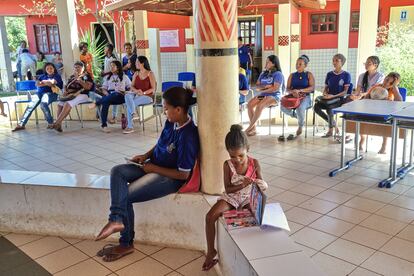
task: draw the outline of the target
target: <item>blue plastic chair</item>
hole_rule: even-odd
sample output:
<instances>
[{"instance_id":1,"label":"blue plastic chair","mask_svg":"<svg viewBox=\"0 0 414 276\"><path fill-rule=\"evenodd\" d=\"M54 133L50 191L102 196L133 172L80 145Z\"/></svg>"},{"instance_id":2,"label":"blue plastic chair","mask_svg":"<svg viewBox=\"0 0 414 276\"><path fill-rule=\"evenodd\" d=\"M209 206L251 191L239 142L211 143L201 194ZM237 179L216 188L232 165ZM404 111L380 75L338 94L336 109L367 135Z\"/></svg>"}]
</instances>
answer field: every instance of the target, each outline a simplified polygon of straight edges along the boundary
<instances>
[{"instance_id":1,"label":"blue plastic chair","mask_svg":"<svg viewBox=\"0 0 414 276\"><path fill-rule=\"evenodd\" d=\"M179 81L168 81L166 82L162 82L162 92L164 92L170 88L175 87L183 87L183 83Z\"/></svg>"},{"instance_id":2,"label":"blue plastic chair","mask_svg":"<svg viewBox=\"0 0 414 276\"><path fill-rule=\"evenodd\" d=\"M17 111L17 104L25 103L29 103L32 102L31 95L32 97L32 91L37 91L36 82L37 81L31 80L26 80L28 81L24 81L16 82L16 88L17 96L21 96L20 95L21 92L26 93L28 99L24 100L18 100L14 102L15 109L16 121L19 121ZM37 124L38 126L38 118L37 109L35 109L36 126Z\"/></svg>"},{"instance_id":3,"label":"blue plastic chair","mask_svg":"<svg viewBox=\"0 0 414 276\"><path fill-rule=\"evenodd\" d=\"M195 73L193 72L181 72L179 73L178 74L178 81L186 82L190 82L191 81L192 83L195 78Z\"/></svg>"},{"instance_id":4,"label":"blue plastic chair","mask_svg":"<svg viewBox=\"0 0 414 276\"><path fill-rule=\"evenodd\" d=\"M402 102L403 100L405 103L407 94L407 89L402 87L397 88L399 89L399 92L402 98Z\"/></svg>"}]
</instances>

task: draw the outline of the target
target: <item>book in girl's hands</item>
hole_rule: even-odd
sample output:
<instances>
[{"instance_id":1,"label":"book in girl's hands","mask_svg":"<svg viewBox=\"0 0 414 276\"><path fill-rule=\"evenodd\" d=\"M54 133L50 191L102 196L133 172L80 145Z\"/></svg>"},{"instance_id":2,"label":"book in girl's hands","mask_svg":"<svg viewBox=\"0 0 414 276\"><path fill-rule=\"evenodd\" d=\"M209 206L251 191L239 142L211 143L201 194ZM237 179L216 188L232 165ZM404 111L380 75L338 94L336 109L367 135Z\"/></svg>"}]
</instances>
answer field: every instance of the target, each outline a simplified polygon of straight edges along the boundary
<instances>
[{"instance_id":1,"label":"book in girl's hands","mask_svg":"<svg viewBox=\"0 0 414 276\"><path fill-rule=\"evenodd\" d=\"M285 215L279 203L272 203L266 204L266 196L260 189L256 184L252 184L252 187L250 199L250 209L234 210L227 211L223 213L224 220L225 220L227 229L229 230L253 226L259 226L264 227L268 226L273 227L284 229L290 232L290 229Z\"/></svg>"}]
</instances>

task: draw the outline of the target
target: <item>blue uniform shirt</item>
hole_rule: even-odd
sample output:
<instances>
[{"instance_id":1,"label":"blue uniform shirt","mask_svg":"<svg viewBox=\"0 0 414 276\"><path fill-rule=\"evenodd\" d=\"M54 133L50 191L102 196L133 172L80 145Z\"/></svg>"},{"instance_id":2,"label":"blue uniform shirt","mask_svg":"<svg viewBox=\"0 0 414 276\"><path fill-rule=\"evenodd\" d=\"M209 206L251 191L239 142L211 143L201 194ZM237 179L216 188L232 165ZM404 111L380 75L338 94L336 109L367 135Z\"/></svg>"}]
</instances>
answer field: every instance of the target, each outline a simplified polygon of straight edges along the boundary
<instances>
[{"instance_id":1,"label":"blue uniform shirt","mask_svg":"<svg viewBox=\"0 0 414 276\"><path fill-rule=\"evenodd\" d=\"M41 75L38 79L40 81L46 80L50 80L54 79L56 80L56 84L61 90L63 87L63 82L61 76L57 73L52 75L45 74ZM37 87L37 93L52 93L51 87L47 86Z\"/></svg>"},{"instance_id":2,"label":"blue uniform shirt","mask_svg":"<svg viewBox=\"0 0 414 276\"><path fill-rule=\"evenodd\" d=\"M272 96L276 97L280 95L284 88L284 78L283 74L279 71L276 71L272 73L265 71L260 74L260 75L258 80L261 86L273 85L275 83L279 83L280 85L277 91L262 93L259 95L264 96Z\"/></svg>"},{"instance_id":3,"label":"blue uniform shirt","mask_svg":"<svg viewBox=\"0 0 414 276\"><path fill-rule=\"evenodd\" d=\"M248 82L246 76L240 73L239 74L239 91L242 90L248 90ZM240 95L239 100L239 104L241 104L245 103L246 99L246 96L241 94Z\"/></svg>"},{"instance_id":4,"label":"blue uniform shirt","mask_svg":"<svg viewBox=\"0 0 414 276\"><path fill-rule=\"evenodd\" d=\"M332 95L336 95L344 91L344 87L345 85L349 85L351 82L351 76L347 71L343 71L339 74L337 74L333 71L331 71L327 74L326 78L325 83L328 87L328 94Z\"/></svg>"},{"instance_id":5,"label":"blue uniform shirt","mask_svg":"<svg viewBox=\"0 0 414 276\"><path fill-rule=\"evenodd\" d=\"M181 127L177 127L177 125L166 120L165 126L157 143L150 161L159 166L169 168L174 168L180 171L190 172L194 166L199 153L199 137L197 128L191 119Z\"/></svg>"},{"instance_id":6,"label":"blue uniform shirt","mask_svg":"<svg viewBox=\"0 0 414 276\"><path fill-rule=\"evenodd\" d=\"M124 56L122 60L122 64L123 68L126 64L128 64L129 59L131 59L131 62L135 62L136 60L136 55L134 54L132 55L131 56L131 57ZM131 69L130 69L126 70L124 72L128 77L131 81L134 73Z\"/></svg>"},{"instance_id":7,"label":"blue uniform shirt","mask_svg":"<svg viewBox=\"0 0 414 276\"><path fill-rule=\"evenodd\" d=\"M249 47L246 45L242 45L242 46L238 48L238 52L239 60L240 64L244 65L248 63L250 61L249 58Z\"/></svg>"}]
</instances>

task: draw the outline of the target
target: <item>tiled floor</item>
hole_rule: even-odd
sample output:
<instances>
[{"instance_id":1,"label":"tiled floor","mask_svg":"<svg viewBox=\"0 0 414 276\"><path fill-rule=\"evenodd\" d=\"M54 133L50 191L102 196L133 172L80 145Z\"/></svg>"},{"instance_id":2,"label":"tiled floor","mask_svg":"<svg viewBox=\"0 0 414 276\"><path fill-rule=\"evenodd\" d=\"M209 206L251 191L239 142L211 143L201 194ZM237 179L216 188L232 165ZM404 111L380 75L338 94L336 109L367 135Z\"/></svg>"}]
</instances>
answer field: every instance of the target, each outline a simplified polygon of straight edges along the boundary
<instances>
[{"instance_id":1,"label":"tiled floor","mask_svg":"<svg viewBox=\"0 0 414 276\"><path fill-rule=\"evenodd\" d=\"M204 256L202 252L196 251L155 246L135 243L135 252L115 262L109 263L104 262L95 254L107 243L47 236L48 237L21 234L7 233L0 233L0 242L2 246L7 243L1 240L5 238L20 249L22 256L17 260L13 256L13 263L9 264L10 268L6 271L0 270L0 275L10 275L11 271L17 276L24 275L28 275L36 269L37 274L32 275L49 275L48 272L54 275L81 276L89 276L118 275L122 276L151 275L155 276L162 275L178 275L193 276L200 275L216 276L214 269L208 272L202 272L201 267L204 260ZM12 252L12 248L8 251ZM31 260L35 260L34 264ZM36 263L40 265L36 267ZM2 262L5 255L3 255ZM30 270L23 270L26 268Z\"/></svg>"},{"instance_id":2,"label":"tiled floor","mask_svg":"<svg viewBox=\"0 0 414 276\"><path fill-rule=\"evenodd\" d=\"M369 150L364 159L350 169L339 174L333 178L328 177L329 170L338 166L340 146L330 140L312 136L283 143L276 141L281 129L275 127L271 130L275 135L267 136L267 127L263 126L260 130L263 135L251 138L251 154L260 160L264 177L270 185L268 192L269 202L281 202L291 226L291 236L322 270L331 276L358 275L384 275L413 276L414 269L414 172L410 174L391 189L378 189L377 182L387 176L389 155L376 155L381 138L370 139ZM123 157L146 150L155 143L157 134L153 125L147 124L145 134L140 130L130 135L122 135L118 125L111 134L101 133L96 122L88 122L83 130L77 122L72 122L62 134L31 126L25 131L11 134L6 125L0 128L0 144L1 148L0 169L29 170L59 172L83 172L106 175L113 165L124 162ZM56 237L25 236L20 238L6 236L50 271L62 273L61 275L77 275L78 271L98 271L103 275L114 272L120 275L127 275L139 269L157 274L186 275L198 275L202 257L200 252L182 252L177 249L163 249L137 245L137 252L121 263L110 265L101 262L94 256L96 249L86 241L63 240ZM71 254L70 258L59 260L62 254ZM180 255L179 262L174 258ZM49 245L42 245L45 240Z\"/></svg>"}]
</instances>

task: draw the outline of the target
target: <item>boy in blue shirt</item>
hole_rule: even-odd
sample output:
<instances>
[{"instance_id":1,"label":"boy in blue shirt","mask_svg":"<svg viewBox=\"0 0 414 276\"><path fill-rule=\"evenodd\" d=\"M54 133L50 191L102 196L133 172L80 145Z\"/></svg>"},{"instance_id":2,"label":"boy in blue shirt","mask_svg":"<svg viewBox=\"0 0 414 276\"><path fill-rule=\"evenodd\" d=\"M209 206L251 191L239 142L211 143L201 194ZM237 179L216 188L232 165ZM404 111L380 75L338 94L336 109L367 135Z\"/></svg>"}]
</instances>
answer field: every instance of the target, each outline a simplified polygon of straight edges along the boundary
<instances>
[{"instance_id":1,"label":"boy in blue shirt","mask_svg":"<svg viewBox=\"0 0 414 276\"><path fill-rule=\"evenodd\" d=\"M250 53L250 49L248 45L244 45L242 41L242 37L239 37L238 40L238 52L240 67L241 67L247 71L249 66L252 67L252 57Z\"/></svg>"}]
</instances>

